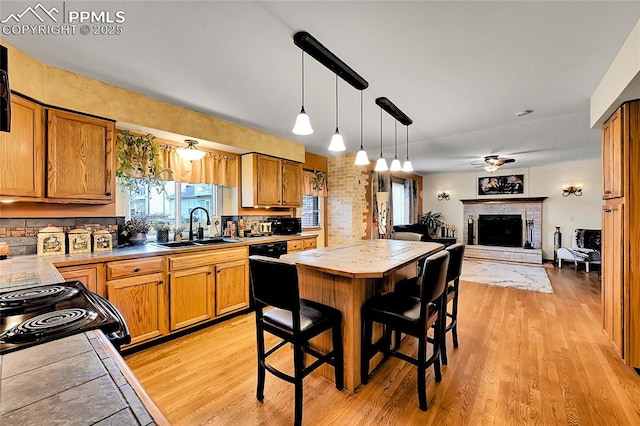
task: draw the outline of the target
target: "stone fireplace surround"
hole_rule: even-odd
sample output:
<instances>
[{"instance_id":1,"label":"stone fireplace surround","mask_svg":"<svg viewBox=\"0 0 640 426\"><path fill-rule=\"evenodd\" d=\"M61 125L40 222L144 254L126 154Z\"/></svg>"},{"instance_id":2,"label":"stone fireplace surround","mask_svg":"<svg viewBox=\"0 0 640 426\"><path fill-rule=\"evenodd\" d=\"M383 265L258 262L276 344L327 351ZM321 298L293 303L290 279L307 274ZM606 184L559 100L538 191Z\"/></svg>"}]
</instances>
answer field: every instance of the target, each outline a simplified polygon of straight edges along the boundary
<instances>
[{"instance_id":1,"label":"stone fireplace surround","mask_svg":"<svg viewBox=\"0 0 640 426\"><path fill-rule=\"evenodd\" d=\"M542 204L546 197L521 197L517 198L462 199L465 224L463 231L463 241L466 245L465 252L465 257L472 258L542 264ZM533 220L533 249L513 247L487 246L477 245L478 219L480 214L518 214L522 216L523 226L523 242L528 240L526 225L526 220ZM468 222L470 215L474 221L474 239L473 244L468 244Z\"/></svg>"}]
</instances>

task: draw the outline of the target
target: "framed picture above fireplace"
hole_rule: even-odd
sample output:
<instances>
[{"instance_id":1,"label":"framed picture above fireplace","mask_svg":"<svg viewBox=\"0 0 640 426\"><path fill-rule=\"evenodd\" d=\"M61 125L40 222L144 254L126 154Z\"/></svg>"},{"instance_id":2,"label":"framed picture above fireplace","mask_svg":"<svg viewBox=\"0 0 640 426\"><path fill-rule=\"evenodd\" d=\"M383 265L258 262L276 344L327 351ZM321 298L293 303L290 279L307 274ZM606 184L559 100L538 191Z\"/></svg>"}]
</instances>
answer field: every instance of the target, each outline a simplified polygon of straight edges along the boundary
<instances>
[{"instance_id":1,"label":"framed picture above fireplace","mask_svg":"<svg viewBox=\"0 0 640 426\"><path fill-rule=\"evenodd\" d=\"M513 175L478 177L478 196L509 195L520 195L524 194L524 183L525 178L524 174L515 174Z\"/></svg>"}]
</instances>

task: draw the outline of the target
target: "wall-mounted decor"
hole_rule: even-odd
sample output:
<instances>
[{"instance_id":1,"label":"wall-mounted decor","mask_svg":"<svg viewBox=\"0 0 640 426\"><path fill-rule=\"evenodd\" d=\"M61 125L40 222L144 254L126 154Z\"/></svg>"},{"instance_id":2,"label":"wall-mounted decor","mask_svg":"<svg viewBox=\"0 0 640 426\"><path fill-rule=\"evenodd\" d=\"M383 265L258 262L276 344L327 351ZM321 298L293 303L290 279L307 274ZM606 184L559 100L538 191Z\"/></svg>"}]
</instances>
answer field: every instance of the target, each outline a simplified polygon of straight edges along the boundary
<instances>
[{"instance_id":1,"label":"wall-mounted decor","mask_svg":"<svg viewBox=\"0 0 640 426\"><path fill-rule=\"evenodd\" d=\"M519 195L524 194L524 174L519 174L515 175L496 176L486 177L478 177L478 196L497 195L502 195L506 194L513 195Z\"/></svg>"}]
</instances>

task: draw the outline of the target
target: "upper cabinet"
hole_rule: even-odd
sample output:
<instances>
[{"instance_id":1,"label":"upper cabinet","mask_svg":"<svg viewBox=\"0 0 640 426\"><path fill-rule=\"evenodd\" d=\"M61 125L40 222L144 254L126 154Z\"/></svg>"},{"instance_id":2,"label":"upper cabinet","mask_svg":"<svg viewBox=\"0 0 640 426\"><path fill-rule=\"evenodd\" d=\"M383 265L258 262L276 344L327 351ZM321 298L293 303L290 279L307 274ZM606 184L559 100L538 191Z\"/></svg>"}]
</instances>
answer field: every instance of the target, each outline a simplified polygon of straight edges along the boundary
<instances>
[{"instance_id":1,"label":"upper cabinet","mask_svg":"<svg viewBox=\"0 0 640 426\"><path fill-rule=\"evenodd\" d=\"M0 144L2 148L2 155L0 155L0 199L25 200L35 200L44 198L44 108L39 104L16 95L12 95L11 99L12 109L12 128L10 133L0 132Z\"/></svg>"},{"instance_id":2,"label":"upper cabinet","mask_svg":"<svg viewBox=\"0 0 640 426\"><path fill-rule=\"evenodd\" d=\"M622 109L618 109L604 125L602 129L602 198L607 199L618 198L624 196L623 183L624 170L623 151L624 147L623 140L623 120Z\"/></svg>"},{"instance_id":3,"label":"upper cabinet","mask_svg":"<svg viewBox=\"0 0 640 426\"><path fill-rule=\"evenodd\" d=\"M115 125L113 121L46 107L36 101L27 99L15 93L12 96L12 131L8 133L0 133L0 142L2 146L2 154L0 158L0 200L8 200L63 203L106 204L114 202L115 177L114 172L114 141Z\"/></svg>"},{"instance_id":4,"label":"upper cabinet","mask_svg":"<svg viewBox=\"0 0 640 426\"><path fill-rule=\"evenodd\" d=\"M302 164L295 162L259 154L244 154L242 158L242 207L300 207L302 203Z\"/></svg>"},{"instance_id":5,"label":"upper cabinet","mask_svg":"<svg viewBox=\"0 0 640 426\"><path fill-rule=\"evenodd\" d=\"M96 203L109 203L113 201L113 193L115 185L115 177L113 171L114 155L113 151L115 124L111 121L53 109L48 109L47 114L48 118L47 145L47 197L69 202Z\"/></svg>"}]
</instances>

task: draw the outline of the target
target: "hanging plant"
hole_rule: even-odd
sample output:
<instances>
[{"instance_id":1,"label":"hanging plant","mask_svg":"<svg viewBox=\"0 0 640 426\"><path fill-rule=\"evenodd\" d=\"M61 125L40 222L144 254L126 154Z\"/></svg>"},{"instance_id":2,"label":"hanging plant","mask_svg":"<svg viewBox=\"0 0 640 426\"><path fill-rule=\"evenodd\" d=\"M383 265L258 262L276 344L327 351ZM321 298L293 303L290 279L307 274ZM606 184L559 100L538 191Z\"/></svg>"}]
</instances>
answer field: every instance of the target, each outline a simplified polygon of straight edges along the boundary
<instances>
[{"instance_id":1,"label":"hanging plant","mask_svg":"<svg viewBox=\"0 0 640 426\"><path fill-rule=\"evenodd\" d=\"M316 191L322 191L326 184L326 173L318 171L313 172L314 176L311 178L311 182L313 190Z\"/></svg>"},{"instance_id":2,"label":"hanging plant","mask_svg":"<svg viewBox=\"0 0 640 426\"><path fill-rule=\"evenodd\" d=\"M117 139L116 157L118 162L118 168L116 171L116 176L123 188L127 189L130 193L144 195L145 188L154 188L160 193L164 190L167 174L172 171L164 166L160 151L160 147L155 136L150 134L139 136L133 135L128 131L124 131L118 134Z\"/></svg>"}]
</instances>

